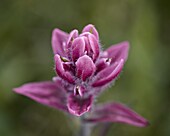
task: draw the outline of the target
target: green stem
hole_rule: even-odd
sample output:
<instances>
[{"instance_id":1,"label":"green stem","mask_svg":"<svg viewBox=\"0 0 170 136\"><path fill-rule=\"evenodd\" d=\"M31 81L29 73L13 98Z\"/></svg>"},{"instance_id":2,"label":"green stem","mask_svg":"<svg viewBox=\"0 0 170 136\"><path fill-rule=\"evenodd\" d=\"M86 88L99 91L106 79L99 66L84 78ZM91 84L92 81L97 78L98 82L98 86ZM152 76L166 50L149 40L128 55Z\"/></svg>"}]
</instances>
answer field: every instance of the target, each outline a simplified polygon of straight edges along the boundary
<instances>
[{"instance_id":1,"label":"green stem","mask_svg":"<svg viewBox=\"0 0 170 136\"><path fill-rule=\"evenodd\" d=\"M77 136L90 136L91 132L91 127L89 123L84 122L85 115L81 117L80 120L80 128L79 135Z\"/></svg>"}]
</instances>

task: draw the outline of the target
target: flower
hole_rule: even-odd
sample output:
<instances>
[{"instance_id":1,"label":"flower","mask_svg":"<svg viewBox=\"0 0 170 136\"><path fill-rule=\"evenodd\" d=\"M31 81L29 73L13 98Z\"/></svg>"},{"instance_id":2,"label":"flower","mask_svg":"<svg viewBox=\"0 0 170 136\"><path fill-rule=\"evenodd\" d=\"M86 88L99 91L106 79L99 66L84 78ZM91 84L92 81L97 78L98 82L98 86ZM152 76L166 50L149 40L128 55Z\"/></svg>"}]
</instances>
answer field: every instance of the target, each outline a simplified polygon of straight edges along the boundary
<instances>
[{"instance_id":1,"label":"flower","mask_svg":"<svg viewBox=\"0 0 170 136\"><path fill-rule=\"evenodd\" d=\"M81 34L78 33L78 30L74 30L70 32L70 34L64 32L58 29L54 29L52 35L52 46L54 55L55 67L55 71L58 76L54 77L52 81L48 81L33 83L29 83L22 86L13 90L18 93L26 96L38 102L48 106L53 107L72 114L77 116L81 116L87 112L91 111L91 115L85 121L92 122L103 122L107 121L116 122L122 122L137 126L143 126L147 125L147 121L139 115L134 112L125 106L115 103L106 104L102 106L93 106L95 98L109 85L116 80L121 71L128 56L129 44L127 41L114 45L104 51L101 48L99 40L99 35L96 29L93 25L89 24L90 25L85 26Z\"/></svg>"}]
</instances>

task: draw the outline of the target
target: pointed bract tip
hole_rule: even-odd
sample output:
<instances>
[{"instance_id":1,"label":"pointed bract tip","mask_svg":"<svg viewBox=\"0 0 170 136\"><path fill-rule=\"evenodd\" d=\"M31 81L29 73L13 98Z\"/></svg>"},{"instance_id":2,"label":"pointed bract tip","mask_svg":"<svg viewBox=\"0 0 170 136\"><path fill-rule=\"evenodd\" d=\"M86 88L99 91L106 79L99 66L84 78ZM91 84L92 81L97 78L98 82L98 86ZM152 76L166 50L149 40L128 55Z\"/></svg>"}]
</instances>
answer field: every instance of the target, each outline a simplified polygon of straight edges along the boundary
<instances>
[{"instance_id":1,"label":"pointed bract tip","mask_svg":"<svg viewBox=\"0 0 170 136\"><path fill-rule=\"evenodd\" d=\"M84 27L82 32L84 33L85 32L89 32L95 36L98 41L99 39L99 35L97 29L93 26L95 25L89 24L88 25Z\"/></svg>"}]
</instances>

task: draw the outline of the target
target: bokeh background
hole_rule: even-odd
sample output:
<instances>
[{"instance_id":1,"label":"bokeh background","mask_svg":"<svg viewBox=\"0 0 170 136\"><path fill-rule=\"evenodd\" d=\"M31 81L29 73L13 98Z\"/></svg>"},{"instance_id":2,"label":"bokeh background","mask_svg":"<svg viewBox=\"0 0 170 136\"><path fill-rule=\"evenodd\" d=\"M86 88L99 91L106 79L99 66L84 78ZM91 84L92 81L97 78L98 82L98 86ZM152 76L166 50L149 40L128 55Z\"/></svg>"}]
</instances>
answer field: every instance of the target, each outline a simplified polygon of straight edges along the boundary
<instances>
[{"instance_id":1,"label":"bokeh background","mask_svg":"<svg viewBox=\"0 0 170 136\"><path fill-rule=\"evenodd\" d=\"M49 80L55 75L53 68L53 55L51 47L51 32L56 27L68 32L75 28L80 30L89 23L94 24L98 30L103 48L106 48L113 44L126 40L130 41L131 46L128 60L120 77L114 86L108 89L98 100L98 102L110 101L114 100L124 103L132 108L150 121L151 125L146 128L138 128L122 124L112 124L107 136L170 136L170 89L170 39L169 35L170 31L170 2L167 0L83 0L85 1L76 0L0 0L0 136L69 136L73 134L76 129L74 126L62 112L41 105L23 96L18 95L12 92L12 88L20 86L24 83L36 81ZM99 128L97 126L91 135L97 136Z\"/></svg>"}]
</instances>

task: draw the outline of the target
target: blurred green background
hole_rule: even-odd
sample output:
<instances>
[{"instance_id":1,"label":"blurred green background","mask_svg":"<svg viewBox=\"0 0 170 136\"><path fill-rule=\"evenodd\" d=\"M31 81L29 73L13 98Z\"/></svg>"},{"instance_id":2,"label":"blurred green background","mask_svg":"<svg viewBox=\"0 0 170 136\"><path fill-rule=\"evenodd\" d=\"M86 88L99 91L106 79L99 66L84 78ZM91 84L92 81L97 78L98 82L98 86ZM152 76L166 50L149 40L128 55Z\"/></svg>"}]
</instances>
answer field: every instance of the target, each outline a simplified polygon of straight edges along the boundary
<instances>
[{"instance_id":1,"label":"blurred green background","mask_svg":"<svg viewBox=\"0 0 170 136\"><path fill-rule=\"evenodd\" d=\"M170 136L170 72L170 39L169 35L170 31L170 2L166 0L86 0L82 1L78 0L13 0L0 0L0 136L70 136L76 130L67 122L68 118L61 112L44 106L34 102L27 98L16 94L12 92L12 88L17 87L25 83L35 81L50 80L55 74L53 70L53 55L51 47L51 32L56 27L68 32L75 28L80 30L89 23L94 24L99 32L102 45L104 49L113 44L126 40L130 41L131 46L128 60L121 75L116 84L103 94L98 100L98 102L109 101L118 101L126 104L146 118L151 122L151 126L144 128L138 128L122 124L113 124L107 136ZM96 127L92 135L97 136L98 127Z\"/></svg>"}]
</instances>

